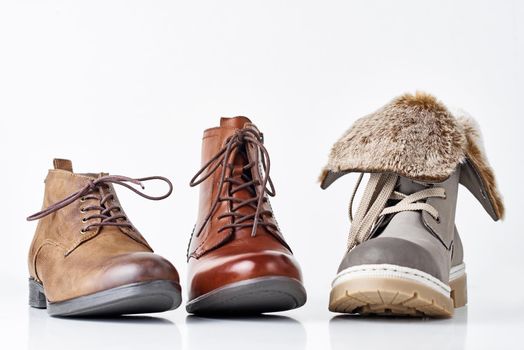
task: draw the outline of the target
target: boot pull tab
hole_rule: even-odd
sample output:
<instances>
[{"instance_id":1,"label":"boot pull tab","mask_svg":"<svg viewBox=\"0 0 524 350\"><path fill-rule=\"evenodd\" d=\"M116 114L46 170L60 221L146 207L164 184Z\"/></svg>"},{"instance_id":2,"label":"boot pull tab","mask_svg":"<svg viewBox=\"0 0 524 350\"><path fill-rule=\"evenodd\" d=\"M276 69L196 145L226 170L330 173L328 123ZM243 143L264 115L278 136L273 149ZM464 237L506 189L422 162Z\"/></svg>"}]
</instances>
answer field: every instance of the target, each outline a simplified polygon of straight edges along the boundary
<instances>
[{"instance_id":1,"label":"boot pull tab","mask_svg":"<svg viewBox=\"0 0 524 350\"><path fill-rule=\"evenodd\" d=\"M65 159L55 158L53 161L54 169L64 170L66 171L73 172L72 164L71 160Z\"/></svg>"},{"instance_id":2,"label":"boot pull tab","mask_svg":"<svg viewBox=\"0 0 524 350\"><path fill-rule=\"evenodd\" d=\"M482 173L476 165L467 157L465 161L461 166L460 178L459 182L468 189L479 202L495 222L504 217L504 208L501 200L496 191L493 181L494 179L490 169L488 173Z\"/></svg>"}]
</instances>

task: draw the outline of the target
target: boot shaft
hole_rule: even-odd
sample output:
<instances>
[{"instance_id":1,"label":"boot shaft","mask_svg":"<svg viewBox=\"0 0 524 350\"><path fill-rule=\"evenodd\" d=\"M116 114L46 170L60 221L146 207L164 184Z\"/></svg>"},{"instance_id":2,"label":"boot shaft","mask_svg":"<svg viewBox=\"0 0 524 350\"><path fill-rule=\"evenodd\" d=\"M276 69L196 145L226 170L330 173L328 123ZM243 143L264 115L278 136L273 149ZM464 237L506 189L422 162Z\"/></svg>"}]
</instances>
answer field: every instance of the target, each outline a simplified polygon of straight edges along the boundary
<instances>
[{"instance_id":1,"label":"boot shaft","mask_svg":"<svg viewBox=\"0 0 524 350\"><path fill-rule=\"evenodd\" d=\"M225 186L220 194L217 193L219 180L221 176L221 168L216 171L205 181L199 185L199 206L195 228L202 231L199 236L207 237L209 233L217 231L220 226L232 223L228 218L219 218L220 214L224 213L229 211L229 202L221 202L216 210L217 215L214 215L209 224L203 227L206 216L212 208L213 200L217 195L224 197L228 196L227 189ZM203 166L211 160L224 146L226 142L236 131L241 129L247 124L252 123L247 117L236 117L234 118L221 118L219 127L212 128L205 130L202 141L201 158L201 165ZM242 164L241 155L237 154L232 154L232 159L229 160L233 163ZM227 175L229 175L229 169L226 169ZM224 232L225 237L229 232Z\"/></svg>"},{"instance_id":2,"label":"boot shaft","mask_svg":"<svg viewBox=\"0 0 524 350\"><path fill-rule=\"evenodd\" d=\"M202 168L192 180L191 186L200 185L199 208L195 228L188 249L187 258L198 258L204 254L234 239L248 239L254 236L269 235L274 237L287 247L274 218L267 194L273 194L272 182L269 178L269 156L263 144L262 134L247 117L235 117L233 118L221 118L219 127L208 129L204 131L202 146Z\"/></svg>"},{"instance_id":3,"label":"boot shaft","mask_svg":"<svg viewBox=\"0 0 524 350\"><path fill-rule=\"evenodd\" d=\"M458 189L460 174L460 167L458 167L449 178L444 181L436 183L428 182L420 182L409 179L405 177L400 177L398 183L398 188L399 192L408 195L421 191L427 188L436 187L444 189L445 198L432 197L428 198L424 202L435 208L438 213L438 219L433 218L427 211L417 211L419 218L425 227L449 250L454 240L455 232L455 217ZM396 229L393 225L389 225L384 231ZM406 214L406 212L401 212L395 215L401 216Z\"/></svg>"},{"instance_id":4,"label":"boot shaft","mask_svg":"<svg viewBox=\"0 0 524 350\"><path fill-rule=\"evenodd\" d=\"M490 216L496 221L504 216L504 207L496 186L493 172L484 153L478 128L472 119L463 115L455 116L440 102L433 97L422 93L415 95L403 95L371 114L356 121L352 127L333 146L328 162L321 176L321 187L325 189L343 175L352 172L379 174L395 174L399 179L400 191L407 195L425 188L442 188L445 197L431 196L417 200L430 206L419 205L429 210L418 210L424 225L449 250L455 234L454 223L458 183L463 184L480 202ZM430 213L439 213L434 218Z\"/></svg>"}]
</instances>

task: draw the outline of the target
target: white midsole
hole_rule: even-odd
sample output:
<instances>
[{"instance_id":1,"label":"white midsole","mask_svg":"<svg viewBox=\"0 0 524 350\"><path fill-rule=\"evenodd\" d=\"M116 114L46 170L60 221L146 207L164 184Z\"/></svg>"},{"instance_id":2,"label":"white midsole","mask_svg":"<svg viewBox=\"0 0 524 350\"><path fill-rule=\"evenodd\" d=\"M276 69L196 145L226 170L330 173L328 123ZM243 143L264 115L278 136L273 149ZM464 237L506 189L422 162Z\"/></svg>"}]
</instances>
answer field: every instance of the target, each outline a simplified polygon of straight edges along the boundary
<instances>
[{"instance_id":1,"label":"white midsole","mask_svg":"<svg viewBox=\"0 0 524 350\"><path fill-rule=\"evenodd\" d=\"M465 275L465 265L466 264L462 263L459 265L455 266L450 269L450 273L449 278L450 282Z\"/></svg>"},{"instance_id":2,"label":"white midsole","mask_svg":"<svg viewBox=\"0 0 524 350\"><path fill-rule=\"evenodd\" d=\"M354 279L363 277L370 278L393 278L410 280L424 285L450 298L451 289L448 285L427 273L416 269L389 264L368 264L366 265L359 265L348 268L340 272L336 277L332 283L332 289L342 283L348 282ZM450 269L450 281L465 275L465 264L460 264Z\"/></svg>"}]
</instances>

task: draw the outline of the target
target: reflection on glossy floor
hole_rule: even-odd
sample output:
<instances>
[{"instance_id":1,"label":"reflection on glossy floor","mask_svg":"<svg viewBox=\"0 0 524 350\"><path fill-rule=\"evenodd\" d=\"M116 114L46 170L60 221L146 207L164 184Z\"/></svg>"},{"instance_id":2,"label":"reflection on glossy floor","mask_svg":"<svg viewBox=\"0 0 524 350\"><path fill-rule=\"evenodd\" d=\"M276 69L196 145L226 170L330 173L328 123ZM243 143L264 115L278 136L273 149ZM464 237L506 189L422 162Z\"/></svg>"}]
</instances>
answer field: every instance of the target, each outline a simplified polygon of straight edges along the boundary
<instances>
[{"instance_id":1,"label":"reflection on glossy floor","mask_svg":"<svg viewBox=\"0 0 524 350\"><path fill-rule=\"evenodd\" d=\"M187 349L208 349L220 344L227 344L228 349L244 349L248 348L253 350L262 349L306 349L306 331L302 323L293 318L284 316L271 315L269 316L242 318L222 319L213 319L190 316L186 316L187 336Z\"/></svg>"},{"instance_id":2,"label":"reflection on glossy floor","mask_svg":"<svg viewBox=\"0 0 524 350\"><path fill-rule=\"evenodd\" d=\"M1 338L4 350L25 347L32 350L89 349L179 349L268 349L272 350L319 349L345 350L350 349L440 349L523 349L522 342L517 341L524 327L520 310L524 310L522 299L512 301L513 307L483 303L476 303L465 308L458 309L453 319L422 319L375 317L368 318L330 314L323 300L311 301L302 309L291 312L257 317L217 319L189 316L183 308L170 312L152 315L111 318L72 319L49 317L45 311L26 307L24 295L9 298L10 303L4 303L0 317Z\"/></svg>"},{"instance_id":3,"label":"reflection on glossy floor","mask_svg":"<svg viewBox=\"0 0 524 350\"><path fill-rule=\"evenodd\" d=\"M408 318L390 318L386 317L360 318L340 315L332 318L329 322L329 327L331 346L333 350L346 349L349 344L357 349L362 348L371 348L388 342L387 350L394 349L464 349L466 344L468 308L458 309L453 319L430 319L424 320Z\"/></svg>"},{"instance_id":4,"label":"reflection on glossy floor","mask_svg":"<svg viewBox=\"0 0 524 350\"><path fill-rule=\"evenodd\" d=\"M181 348L181 337L177 325L168 319L150 316L130 316L114 318L70 319L49 317L45 311L28 308L28 349L59 349L63 348L88 349L110 348L115 349L122 348L125 343L128 349L145 349L156 343L159 345L168 344L174 349Z\"/></svg>"}]
</instances>

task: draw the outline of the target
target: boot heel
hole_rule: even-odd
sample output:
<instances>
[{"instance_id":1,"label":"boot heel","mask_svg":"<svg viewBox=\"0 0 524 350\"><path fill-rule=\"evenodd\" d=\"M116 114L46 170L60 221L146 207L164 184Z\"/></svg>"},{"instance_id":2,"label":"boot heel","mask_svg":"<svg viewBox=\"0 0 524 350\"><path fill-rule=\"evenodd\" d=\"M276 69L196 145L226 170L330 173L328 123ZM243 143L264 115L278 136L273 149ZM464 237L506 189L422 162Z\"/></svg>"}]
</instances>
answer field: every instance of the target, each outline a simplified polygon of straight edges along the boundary
<instances>
[{"instance_id":1,"label":"boot heel","mask_svg":"<svg viewBox=\"0 0 524 350\"><path fill-rule=\"evenodd\" d=\"M32 278L30 278L29 281L29 304L31 307L43 309L47 307L47 303L45 295L43 289L42 285L37 282Z\"/></svg>"},{"instance_id":2,"label":"boot heel","mask_svg":"<svg viewBox=\"0 0 524 350\"><path fill-rule=\"evenodd\" d=\"M451 289L451 297L454 303L454 307L457 308L467 305L467 278L465 273L463 275L449 282Z\"/></svg>"}]
</instances>

